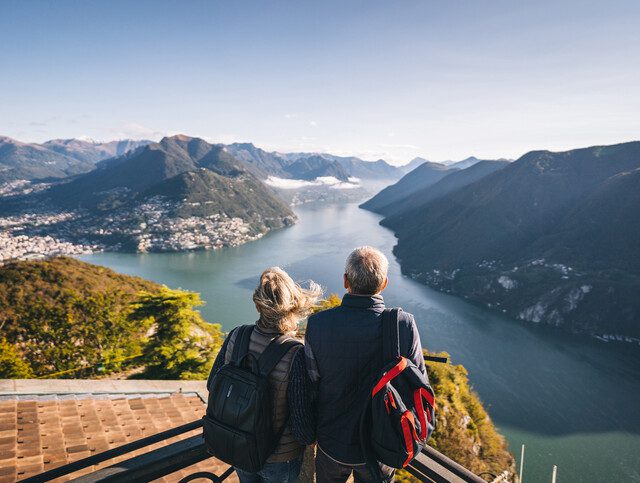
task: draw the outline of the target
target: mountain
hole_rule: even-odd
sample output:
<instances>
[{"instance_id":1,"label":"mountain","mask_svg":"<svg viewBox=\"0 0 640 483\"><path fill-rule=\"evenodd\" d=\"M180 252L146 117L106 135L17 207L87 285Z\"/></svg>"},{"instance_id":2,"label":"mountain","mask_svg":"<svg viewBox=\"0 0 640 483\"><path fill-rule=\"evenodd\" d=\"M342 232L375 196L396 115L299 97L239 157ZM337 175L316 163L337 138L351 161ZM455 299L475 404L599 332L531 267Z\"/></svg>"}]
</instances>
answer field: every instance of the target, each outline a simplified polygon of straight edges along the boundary
<instances>
[{"instance_id":1,"label":"mountain","mask_svg":"<svg viewBox=\"0 0 640 483\"><path fill-rule=\"evenodd\" d=\"M595 189L582 198L563 218L558 229L536 241L532 249L550 258L567 260L571 263L578 263L580 258L592 260L595 268L604 270L611 268L622 270L631 270L640 274L640 206L640 167L629 171L624 171L607 179Z\"/></svg>"},{"instance_id":2,"label":"mountain","mask_svg":"<svg viewBox=\"0 0 640 483\"><path fill-rule=\"evenodd\" d=\"M98 142L72 138L70 139L56 139L48 141L42 144L42 147L76 159L83 162L94 164L105 159L122 155L129 151L131 151L152 143L152 141L146 140L135 140L127 139L105 142Z\"/></svg>"},{"instance_id":3,"label":"mountain","mask_svg":"<svg viewBox=\"0 0 640 483\"><path fill-rule=\"evenodd\" d=\"M52 187L48 192L54 200L68 206L74 206L95 208L106 201L108 207L128 201L156 184L185 172L206 168L224 176L235 176L245 172L243 164L228 153L219 145L212 145L201 139L178 135L164 138L158 143L152 143L129 155L109 159L102 163L93 171L77 178L68 183Z\"/></svg>"},{"instance_id":4,"label":"mountain","mask_svg":"<svg viewBox=\"0 0 640 483\"><path fill-rule=\"evenodd\" d=\"M271 175L285 178L289 177L284 168L291 163L277 153L269 152L255 146L251 143L234 143L226 146L228 150L232 155L246 164L262 175Z\"/></svg>"},{"instance_id":5,"label":"mountain","mask_svg":"<svg viewBox=\"0 0 640 483\"><path fill-rule=\"evenodd\" d=\"M236 143L226 146L230 153L247 164L248 169L260 176L273 176L286 179L314 180L319 177L334 177L342 181L346 181L350 175L338 164L334 160L328 159L320 155L310 155L290 159L277 153L264 151L250 143Z\"/></svg>"},{"instance_id":6,"label":"mountain","mask_svg":"<svg viewBox=\"0 0 640 483\"><path fill-rule=\"evenodd\" d=\"M455 162L448 162L444 164L446 164L451 168L455 168L463 170L472 166L476 164L482 160L472 156L463 160Z\"/></svg>"},{"instance_id":7,"label":"mountain","mask_svg":"<svg viewBox=\"0 0 640 483\"><path fill-rule=\"evenodd\" d=\"M451 172L435 183L424 187L413 192L409 197L403 198L384 207L384 211L387 216L387 223L401 224L411 219L411 216L416 216L416 211L431 201L470 184L482 178L487 175L504 168L510 163L506 161L501 161L483 160L465 169L449 169ZM393 221L393 215L399 213L403 220Z\"/></svg>"},{"instance_id":8,"label":"mountain","mask_svg":"<svg viewBox=\"0 0 640 483\"><path fill-rule=\"evenodd\" d=\"M350 156L339 156L326 153L304 153L299 152L295 153L280 153L281 156L290 162L313 156L320 156L331 161L337 161L347 172L351 176L363 179L378 180L383 180L398 179L402 176L403 172L400 168L391 165L381 159L374 161L366 161L356 157Z\"/></svg>"},{"instance_id":9,"label":"mountain","mask_svg":"<svg viewBox=\"0 0 640 483\"><path fill-rule=\"evenodd\" d=\"M413 194L438 182L447 175L451 173L447 166L438 163L426 162L404 176L395 184L385 188L372 198L360 205L363 208L381 214L388 214L389 206L410 198Z\"/></svg>"},{"instance_id":10,"label":"mountain","mask_svg":"<svg viewBox=\"0 0 640 483\"><path fill-rule=\"evenodd\" d=\"M400 169L406 174L412 171L419 166L429 161L421 157L417 157L413 159L408 163L402 166L400 166Z\"/></svg>"},{"instance_id":11,"label":"mountain","mask_svg":"<svg viewBox=\"0 0 640 483\"><path fill-rule=\"evenodd\" d=\"M181 217L206 217L217 214L222 208L228 217L241 218L255 227L260 231L283 227L282 217L284 213L293 217L287 206L268 189L265 185L252 175L245 174L234 177L224 176L203 167L197 170L185 172L157 184L143 193L142 198L158 196L181 203L177 213Z\"/></svg>"},{"instance_id":12,"label":"mountain","mask_svg":"<svg viewBox=\"0 0 640 483\"><path fill-rule=\"evenodd\" d=\"M44 236L92 250L96 249L146 251L179 251L237 245L261 237L265 232L292 224L297 219L287 205L240 161L231 155L224 145L212 145L201 139L178 135L139 148L122 156L103 161L92 171L38 192L5 198L4 210L20 217L25 213L38 212L42 222L13 227L22 234L36 238ZM20 250L19 243L8 241Z\"/></svg>"},{"instance_id":13,"label":"mountain","mask_svg":"<svg viewBox=\"0 0 640 483\"><path fill-rule=\"evenodd\" d=\"M51 150L34 143L25 143L6 137L0 137L0 183L18 180L33 180L51 178L63 178L88 171L93 167L92 163Z\"/></svg>"},{"instance_id":14,"label":"mountain","mask_svg":"<svg viewBox=\"0 0 640 483\"><path fill-rule=\"evenodd\" d=\"M21 142L7 137L0 137L0 183L18 180L29 180L60 179L90 171L99 161L116 156L120 156L129 151L134 150L151 142L143 141L124 140L101 143L93 142L77 139L59 139L51 140L41 144Z\"/></svg>"},{"instance_id":15,"label":"mountain","mask_svg":"<svg viewBox=\"0 0 640 483\"><path fill-rule=\"evenodd\" d=\"M472 156L460 161L444 161L441 163L447 166L451 169L458 169L463 170L481 161L482 160ZM421 157L416 157L408 163L399 168L406 174L413 170L422 164L429 161ZM500 159L499 161L508 161L506 160Z\"/></svg>"},{"instance_id":16,"label":"mountain","mask_svg":"<svg viewBox=\"0 0 640 483\"><path fill-rule=\"evenodd\" d=\"M382 159L374 161L365 161L355 157L343 157L328 155L325 156L339 163L351 177L368 180L393 180L398 179L402 176L403 172L400 168L391 165Z\"/></svg>"},{"instance_id":17,"label":"mountain","mask_svg":"<svg viewBox=\"0 0 640 483\"><path fill-rule=\"evenodd\" d=\"M5 137L0 137L0 183L18 180L60 179L88 172L96 167L103 168L107 165L117 164L139 152L146 146L156 143L146 140L132 140L128 139L106 142L98 142L79 139L54 139L41 144L24 143ZM347 181L350 177L379 180L398 180L402 174L401 170L381 160L370 162L353 157L341 157L328 154L308 153L283 154L272 152L268 152L249 143L234 143L229 145L217 144L208 146L217 146L219 150L224 150L248 171L261 178L271 176L290 179L313 180L318 177L334 177L341 181Z\"/></svg>"},{"instance_id":18,"label":"mountain","mask_svg":"<svg viewBox=\"0 0 640 483\"><path fill-rule=\"evenodd\" d=\"M319 177L324 177L329 176L334 177L341 181L348 181L350 176L344 168L336 161L328 160L320 156L312 156L305 158L301 158L295 161L286 168L286 172L294 179L313 180Z\"/></svg>"},{"instance_id":19,"label":"mountain","mask_svg":"<svg viewBox=\"0 0 640 483\"><path fill-rule=\"evenodd\" d=\"M524 320L565 327L570 330L605 336L615 335L640 338L640 243L640 173L640 141L609 146L598 146L562 152L536 151L528 153L507 166L455 191L386 219L381 223L397 232L398 244L394 250L401 261L404 271L420 281L499 309Z\"/></svg>"},{"instance_id":20,"label":"mountain","mask_svg":"<svg viewBox=\"0 0 640 483\"><path fill-rule=\"evenodd\" d=\"M400 169L390 165L383 160L378 160L373 162L365 161L355 157L344 157L323 153L284 153L268 152L249 143L234 143L226 146L230 153L253 168L258 174L293 179L313 180L317 177L332 176L344 181L349 177L384 180L389 179L398 179L403 174Z\"/></svg>"}]
</instances>

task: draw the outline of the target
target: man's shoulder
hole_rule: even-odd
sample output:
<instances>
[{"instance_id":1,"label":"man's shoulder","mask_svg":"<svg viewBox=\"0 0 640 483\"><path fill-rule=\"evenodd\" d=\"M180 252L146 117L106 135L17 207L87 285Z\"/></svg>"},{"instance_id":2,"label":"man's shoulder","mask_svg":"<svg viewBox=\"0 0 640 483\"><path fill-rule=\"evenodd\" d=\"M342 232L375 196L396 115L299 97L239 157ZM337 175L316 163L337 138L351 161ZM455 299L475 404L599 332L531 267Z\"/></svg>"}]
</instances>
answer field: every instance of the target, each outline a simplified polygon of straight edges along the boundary
<instances>
[{"instance_id":1,"label":"man's shoulder","mask_svg":"<svg viewBox=\"0 0 640 483\"><path fill-rule=\"evenodd\" d=\"M409 312L404 311L402 308L397 308L398 312L398 319L400 323L403 323L408 325L413 324L415 323L415 319L413 314Z\"/></svg>"},{"instance_id":2,"label":"man's shoulder","mask_svg":"<svg viewBox=\"0 0 640 483\"><path fill-rule=\"evenodd\" d=\"M323 310L309 316L307 323L305 340L313 339L318 332L323 332L329 328L329 326L334 326L334 322L339 318L340 312L344 312L342 306L338 306L329 309Z\"/></svg>"},{"instance_id":3,"label":"man's shoulder","mask_svg":"<svg viewBox=\"0 0 640 483\"><path fill-rule=\"evenodd\" d=\"M406 331L413 332L416 325L414 317L412 313L405 311L398 307L398 313L399 331Z\"/></svg>"},{"instance_id":4,"label":"man's shoulder","mask_svg":"<svg viewBox=\"0 0 640 483\"><path fill-rule=\"evenodd\" d=\"M337 306L329 309L326 309L311 315L308 319L308 326L313 326L323 321L329 320L335 317L338 313L342 311L343 308L341 306Z\"/></svg>"}]
</instances>

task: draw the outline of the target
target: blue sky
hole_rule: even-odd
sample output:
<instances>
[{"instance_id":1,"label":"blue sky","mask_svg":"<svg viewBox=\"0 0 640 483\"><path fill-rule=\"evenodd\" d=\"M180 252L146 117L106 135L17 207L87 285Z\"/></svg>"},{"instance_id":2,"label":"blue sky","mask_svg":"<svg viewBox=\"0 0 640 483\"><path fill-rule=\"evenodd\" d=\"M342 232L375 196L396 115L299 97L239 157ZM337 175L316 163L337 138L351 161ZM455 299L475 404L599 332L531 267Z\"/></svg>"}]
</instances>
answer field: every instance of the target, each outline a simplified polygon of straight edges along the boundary
<instances>
[{"instance_id":1,"label":"blue sky","mask_svg":"<svg viewBox=\"0 0 640 483\"><path fill-rule=\"evenodd\" d=\"M113 1L0 1L0 134L27 141L42 141L50 138L87 136L99 140L128 137L158 139L166 134L185 133L216 142L250 141L267 149L323 151L404 162L418 155L434 160L457 159L472 155L488 158L517 157L530 149L562 149L640 139L640 2L636 1L360 1Z\"/></svg>"}]
</instances>

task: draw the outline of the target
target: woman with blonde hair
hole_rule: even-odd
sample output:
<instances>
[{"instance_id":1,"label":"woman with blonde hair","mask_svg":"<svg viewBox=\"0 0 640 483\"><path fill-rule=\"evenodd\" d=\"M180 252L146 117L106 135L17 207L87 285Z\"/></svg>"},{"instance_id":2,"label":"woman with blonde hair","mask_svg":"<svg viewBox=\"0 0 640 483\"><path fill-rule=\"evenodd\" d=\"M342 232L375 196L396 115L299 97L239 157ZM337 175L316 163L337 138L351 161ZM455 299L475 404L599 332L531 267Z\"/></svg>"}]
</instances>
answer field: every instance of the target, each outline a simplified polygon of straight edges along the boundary
<instances>
[{"instance_id":1,"label":"woman with blonde hair","mask_svg":"<svg viewBox=\"0 0 640 483\"><path fill-rule=\"evenodd\" d=\"M273 452L259 472L251 473L235 468L241 483L274 482L294 482L300 472L305 445L315 442L315 423L313 386L307 373L304 351L301 345L297 344L284 355L269 374L268 378L272 401L272 417L273 427L279 429L282 434ZM260 317L250 329L249 353L258 359L269 344L296 337L299 323L309 315L322 295L321 287L312 281L308 290L295 283L286 272L278 267L271 267L263 272L252 299ZM235 328L227 337L214 363L207 385L209 390L213 379L221 367L230 363L239 330Z\"/></svg>"}]
</instances>

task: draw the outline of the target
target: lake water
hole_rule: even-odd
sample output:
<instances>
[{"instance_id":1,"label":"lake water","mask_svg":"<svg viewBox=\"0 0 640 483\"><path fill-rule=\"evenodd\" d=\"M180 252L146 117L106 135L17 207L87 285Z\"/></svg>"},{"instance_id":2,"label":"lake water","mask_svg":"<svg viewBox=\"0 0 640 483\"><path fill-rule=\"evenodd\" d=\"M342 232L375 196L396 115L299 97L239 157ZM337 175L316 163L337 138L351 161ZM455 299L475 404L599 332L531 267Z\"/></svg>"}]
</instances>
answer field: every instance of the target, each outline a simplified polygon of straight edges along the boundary
<instances>
[{"instance_id":1,"label":"lake water","mask_svg":"<svg viewBox=\"0 0 640 483\"><path fill-rule=\"evenodd\" d=\"M524 482L550 481L553 464L558 466L558 482L607 482L640 481L640 351L637 347L622 347L567 335L560 332L526 325L451 296L434 291L401 275L399 266L391 254L396 239L391 232L378 225L378 216L360 209L354 204L297 207L300 222L295 226L272 233L260 240L238 247L216 251L175 254L125 254L101 253L83 257L85 261L110 267L116 271L199 292L207 304L201 311L208 321L221 323L226 330L257 319L250 295L263 268L275 265L283 267L297 280L314 279L331 292L342 293L343 261L353 247L366 244L379 247L390 259L389 287L384 293L387 304L399 306L415 314L424 347L434 351L448 351L453 362L462 364L468 369L470 379L499 429L507 438L513 453L519 458L521 444L526 443Z\"/></svg>"}]
</instances>

